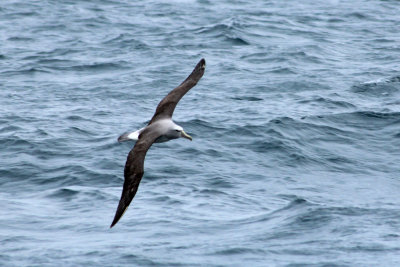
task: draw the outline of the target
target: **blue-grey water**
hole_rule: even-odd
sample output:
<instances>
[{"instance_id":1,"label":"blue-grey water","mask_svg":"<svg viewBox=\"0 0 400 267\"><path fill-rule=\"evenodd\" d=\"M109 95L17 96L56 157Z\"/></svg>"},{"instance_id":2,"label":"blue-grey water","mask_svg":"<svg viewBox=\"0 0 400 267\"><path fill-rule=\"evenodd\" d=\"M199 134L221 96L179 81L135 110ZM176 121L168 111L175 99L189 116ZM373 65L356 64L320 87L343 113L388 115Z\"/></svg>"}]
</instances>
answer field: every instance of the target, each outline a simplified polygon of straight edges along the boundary
<instances>
[{"instance_id":1,"label":"blue-grey water","mask_svg":"<svg viewBox=\"0 0 400 267\"><path fill-rule=\"evenodd\" d=\"M113 0L41 1L7 0L0 3L0 266L400 266L400 2L395 0L315 1L184 1L143 1ZM117 137L122 133L143 127L151 117L158 102L190 73L197 62L204 57L207 62L206 72L201 81L181 100L173 117L194 138L193 142L183 139L155 145L148 152L145 164L145 174L135 198L127 212L113 229L109 229L120 197L125 159L133 143L117 143Z\"/></svg>"}]
</instances>

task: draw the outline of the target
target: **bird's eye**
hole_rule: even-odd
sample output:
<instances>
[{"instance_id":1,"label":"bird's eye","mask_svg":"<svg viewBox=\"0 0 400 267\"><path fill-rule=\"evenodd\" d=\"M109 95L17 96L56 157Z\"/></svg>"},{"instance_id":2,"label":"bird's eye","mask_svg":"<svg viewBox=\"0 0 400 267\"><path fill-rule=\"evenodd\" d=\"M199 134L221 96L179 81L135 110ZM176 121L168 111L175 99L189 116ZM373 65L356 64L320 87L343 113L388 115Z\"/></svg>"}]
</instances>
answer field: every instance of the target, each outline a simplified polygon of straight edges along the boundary
<instances>
[{"instance_id":1,"label":"bird's eye","mask_svg":"<svg viewBox=\"0 0 400 267\"><path fill-rule=\"evenodd\" d=\"M177 132L181 132L179 130L175 130Z\"/></svg>"}]
</instances>

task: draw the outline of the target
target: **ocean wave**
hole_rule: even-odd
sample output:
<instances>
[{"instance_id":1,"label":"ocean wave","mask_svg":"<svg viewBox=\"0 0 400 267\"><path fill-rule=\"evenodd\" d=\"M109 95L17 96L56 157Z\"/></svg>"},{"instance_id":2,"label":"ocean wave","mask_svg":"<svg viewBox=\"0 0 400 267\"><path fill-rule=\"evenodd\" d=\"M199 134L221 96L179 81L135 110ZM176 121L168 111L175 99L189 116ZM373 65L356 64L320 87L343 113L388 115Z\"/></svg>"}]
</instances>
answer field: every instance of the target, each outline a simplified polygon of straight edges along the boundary
<instances>
[{"instance_id":1,"label":"ocean wave","mask_svg":"<svg viewBox=\"0 0 400 267\"><path fill-rule=\"evenodd\" d=\"M139 40L132 35L127 33L123 33L125 34L120 34L116 37L114 36L108 39L103 41L103 44L115 47L119 47L117 48L122 49L129 46L130 49L134 49L145 50L150 48L150 46L143 42L144 41Z\"/></svg>"},{"instance_id":2,"label":"ocean wave","mask_svg":"<svg viewBox=\"0 0 400 267\"><path fill-rule=\"evenodd\" d=\"M328 108L332 108L343 109L341 108L350 109L355 109L356 107L356 105L344 100L339 100L331 99L327 97L317 96L316 96L311 99L307 99L301 100L298 102L302 104L317 103L323 105Z\"/></svg>"},{"instance_id":3,"label":"ocean wave","mask_svg":"<svg viewBox=\"0 0 400 267\"><path fill-rule=\"evenodd\" d=\"M120 70L126 68L124 67L126 63L127 62L121 61L119 62L101 62L90 64L82 64L70 66L61 67L57 67L53 66L53 69L71 71L88 71L92 72L103 71L107 71Z\"/></svg>"},{"instance_id":4,"label":"ocean wave","mask_svg":"<svg viewBox=\"0 0 400 267\"><path fill-rule=\"evenodd\" d=\"M355 93L368 95L372 96L381 97L394 96L394 95L399 93L400 91L400 76L393 76L395 77L388 78L384 78L376 80L360 83L352 86L351 91Z\"/></svg>"},{"instance_id":5,"label":"ocean wave","mask_svg":"<svg viewBox=\"0 0 400 267\"><path fill-rule=\"evenodd\" d=\"M398 39L399 14L397 1L325 1L238 1L148 1L144 3L108 0L84 1L17 1L0 1L1 68L0 73L0 262L0 266L61 265L81 266L92 265L223 266L227 265L248 266L358 266L399 265L399 157L400 137ZM174 119L194 137L193 142L181 139L153 145L146 156L143 179L133 203L117 226L109 230L124 182L125 159L135 142L119 144L115 139L125 130L132 130L144 126L162 97L181 82L200 58L206 58L207 66L203 78L178 104Z\"/></svg>"},{"instance_id":6,"label":"ocean wave","mask_svg":"<svg viewBox=\"0 0 400 267\"><path fill-rule=\"evenodd\" d=\"M243 33L244 27L244 23L237 19L229 19L222 22L207 26L204 26L196 29L193 31L197 34L206 35L215 38L217 38L232 45L236 45L240 46L245 45L250 45L250 41L245 38L245 34Z\"/></svg>"},{"instance_id":7,"label":"ocean wave","mask_svg":"<svg viewBox=\"0 0 400 267\"><path fill-rule=\"evenodd\" d=\"M326 124L333 124L338 126L336 127L347 127L347 131L358 131L363 130L376 131L380 131L387 127L391 127L400 123L400 112L386 112L364 111L356 111L354 112L346 112L342 113L330 114L318 116L313 116L312 120L319 122L323 122Z\"/></svg>"}]
</instances>

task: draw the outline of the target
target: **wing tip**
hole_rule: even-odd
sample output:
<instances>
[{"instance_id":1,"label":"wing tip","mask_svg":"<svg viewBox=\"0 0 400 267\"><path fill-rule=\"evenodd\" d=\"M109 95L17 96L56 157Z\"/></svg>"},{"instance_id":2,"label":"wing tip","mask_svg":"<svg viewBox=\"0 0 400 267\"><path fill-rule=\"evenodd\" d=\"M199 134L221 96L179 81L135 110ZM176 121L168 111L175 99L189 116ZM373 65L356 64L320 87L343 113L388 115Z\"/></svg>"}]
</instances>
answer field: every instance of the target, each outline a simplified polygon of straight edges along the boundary
<instances>
[{"instance_id":1,"label":"wing tip","mask_svg":"<svg viewBox=\"0 0 400 267\"><path fill-rule=\"evenodd\" d=\"M121 211L120 204L119 207L118 207L114 218L110 226L110 229L118 223L118 222L124 214L127 208L127 207L124 208L122 212Z\"/></svg>"},{"instance_id":2,"label":"wing tip","mask_svg":"<svg viewBox=\"0 0 400 267\"><path fill-rule=\"evenodd\" d=\"M193 81L195 82L189 89L194 86L197 82L203 75L205 71L206 63L205 59L203 57L197 64L190 75L181 83L183 84L188 81Z\"/></svg>"},{"instance_id":3,"label":"wing tip","mask_svg":"<svg viewBox=\"0 0 400 267\"><path fill-rule=\"evenodd\" d=\"M206 62L204 58L202 58L199 62L198 64L201 69L205 69L206 65Z\"/></svg>"},{"instance_id":4,"label":"wing tip","mask_svg":"<svg viewBox=\"0 0 400 267\"><path fill-rule=\"evenodd\" d=\"M114 219L110 226L110 230L112 228L117 224L118 220L114 221L116 220Z\"/></svg>"},{"instance_id":5,"label":"wing tip","mask_svg":"<svg viewBox=\"0 0 400 267\"><path fill-rule=\"evenodd\" d=\"M119 221L123 216L127 210L130 204L133 199L137 189L133 188L132 189L128 191L128 190L123 189L123 191L113 220L110 226L110 228L111 228L119 222Z\"/></svg>"},{"instance_id":6,"label":"wing tip","mask_svg":"<svg viewBox=\"0 0 400 267\"><path fill-rule=\"evenodd\" d=\"M118 216L118 209L113 220L110 226L110 229L114 227L118 222L119 220L122 216Z\"/></svg>"}]
</instances>

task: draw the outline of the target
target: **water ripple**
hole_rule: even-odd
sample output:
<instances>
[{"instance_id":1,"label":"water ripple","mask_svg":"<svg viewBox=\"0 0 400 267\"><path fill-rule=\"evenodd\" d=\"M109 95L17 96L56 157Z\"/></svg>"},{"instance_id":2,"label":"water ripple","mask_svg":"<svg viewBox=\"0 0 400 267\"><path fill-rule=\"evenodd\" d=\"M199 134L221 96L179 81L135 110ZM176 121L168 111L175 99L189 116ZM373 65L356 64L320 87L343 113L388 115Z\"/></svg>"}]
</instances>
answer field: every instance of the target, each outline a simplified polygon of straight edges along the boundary
<instances>
[{"instance_id":1,"label":"water ripple","mask_svg":"<svg viewBox=\"0 0 400 267\"><path fill-rule=\"evenodd\" d=\"M313 1L290 2L280 1L237 1L236 5L226 1L149 1L143 2L104 0L94 1L16 1L0 1L0 152L0 266L53 266L57 264L76 266L226 266L399 266L399 199L400 121L398 45L399 18L397 1ZM122 132L142 128L151 117L160 99L183 80L198 60L204 57L207 61L207 69L203 78L180 102L174 113L174 120L194 137L192 142L180 139L153 145L146 155L145 172L138 191L129 209L115 228L109 229L121 192L125 160L134 143L130 142L119 144L116 139Z\"/></svg>"}]
</instances>

